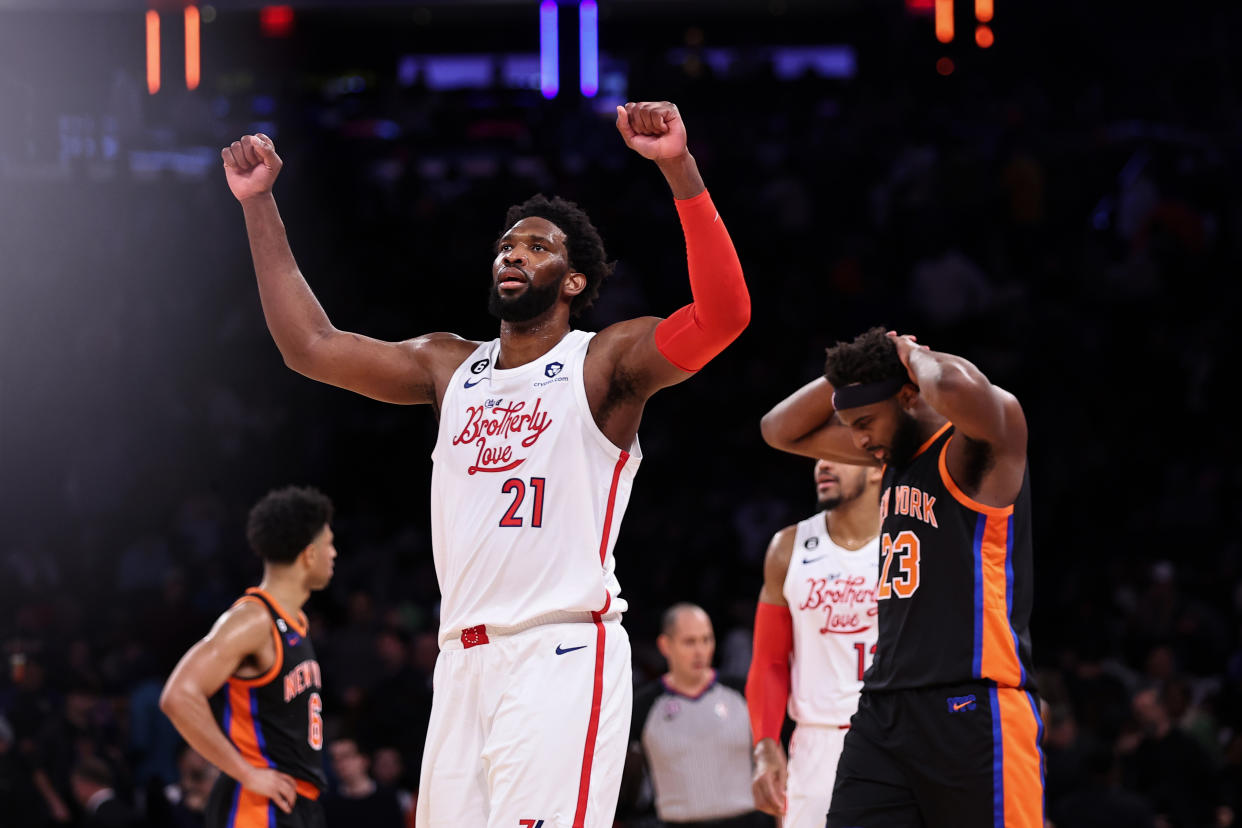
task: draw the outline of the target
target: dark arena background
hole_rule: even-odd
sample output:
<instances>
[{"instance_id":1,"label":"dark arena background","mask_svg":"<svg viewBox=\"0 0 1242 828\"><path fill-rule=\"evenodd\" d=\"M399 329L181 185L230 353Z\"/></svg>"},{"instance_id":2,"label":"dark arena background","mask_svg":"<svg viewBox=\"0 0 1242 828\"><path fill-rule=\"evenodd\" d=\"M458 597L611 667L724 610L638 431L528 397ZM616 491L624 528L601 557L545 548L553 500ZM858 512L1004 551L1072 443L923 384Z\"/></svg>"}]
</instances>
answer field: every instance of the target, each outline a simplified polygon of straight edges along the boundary
<instances>
[{"instance_id":1,"label":"dark arena background","mask_svg":"<svg viewBox=\"0 0 1242 828\"><path fill-rule=\"evenodd\" d=\"M275 190L300 266L337 327L391 340L437 330L490 340L497 326L485 309L492 247L508 205L540 191L576 200L592 215L618 268L580 325L593 330L635 315L667 315L689 300L683 241L671 197L658 171L625 147L612 122L617 102L668 99L681 107L693 153L739 251L754 302L751 327L697 377L652 399L640 432L645 457L616 549L638 682L665 669L654 645L660 613L676 600L699 602L714 619L720 673L744 676L765 545L775 530L813 513L812 463L773 451L760 439L759 417L822 368L824 347L880 323L969 358L1022 401L1030 424L1036 561L1033 649L1046 711L1047 814L1051 825L1229 826L1242 822L1242 452L1229 387L1237 381L1242 222L1241 4L1002 0L510 0L506 2L299 2L279 7L229 0L194 7L170 0L0 0L0 826L87 825L70 791L69 768L88 755L108 764L119 792L151 826L193 824L193 810L170 805L204 777L156 706L160 688L178 658L261 572L243 537L246 509L268 489L291 483L316 485L335 500L338 561L334 582L307 605L324 675L327 740L353 737L384 781L414 795L429 708L438 598L428 527L433 411L380 404L303 378L284 367L261 315L241 212L223 180L218 149L246 132L271 134L286 165ZM641 796L620 806L617 826L649 825Z\"/></svg>"}]
</instances>

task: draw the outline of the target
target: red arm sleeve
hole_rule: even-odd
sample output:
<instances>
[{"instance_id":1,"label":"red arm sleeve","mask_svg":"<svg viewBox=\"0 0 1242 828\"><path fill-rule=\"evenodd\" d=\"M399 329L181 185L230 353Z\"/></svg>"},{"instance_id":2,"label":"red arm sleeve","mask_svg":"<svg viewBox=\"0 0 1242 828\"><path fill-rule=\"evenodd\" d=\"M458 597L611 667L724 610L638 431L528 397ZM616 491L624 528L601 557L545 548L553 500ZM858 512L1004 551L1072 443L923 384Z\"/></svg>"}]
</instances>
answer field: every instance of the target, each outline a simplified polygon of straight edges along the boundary
<instances>
[{"instance_id":1,"label":"red arm sleeve","mask_svg":"<svg viewBox=\"0 0 1242 828\"><path fill-rule=\"evenodd\" d=\"M759 602L755 616L753 651L745 691L754 744L767 737L780 742L790 690L790 656L793 648L792 619L788 607Z\"/></svg>"},{"instance_id":2,"label":"red arm sleeve","mask_svg":"<svg viewBox=\"0 0 1242 828\"><path fill-rule=\"evenodd\" d=\"M689 277L693 301L659 323L654 331L657 348L673 364L686 371L697 371L718 354L744 330L750 320L750 300L740 263L730 237L708 193L704 192L676 203L686 241Z\"/></svg>"}]
</instances>

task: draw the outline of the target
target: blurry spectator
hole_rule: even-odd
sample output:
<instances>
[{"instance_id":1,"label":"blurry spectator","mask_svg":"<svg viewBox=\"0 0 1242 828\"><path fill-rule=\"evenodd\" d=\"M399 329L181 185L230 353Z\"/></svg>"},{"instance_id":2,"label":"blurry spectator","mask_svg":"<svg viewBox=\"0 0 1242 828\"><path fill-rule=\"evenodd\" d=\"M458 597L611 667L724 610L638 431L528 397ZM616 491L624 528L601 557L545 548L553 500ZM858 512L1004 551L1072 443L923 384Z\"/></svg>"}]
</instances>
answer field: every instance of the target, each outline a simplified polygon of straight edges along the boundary
<instances>
[{"instance_id":1,"label":"blurry spectator","mask_svg":"<svg viewBox=\"0 0 1242 828\"><path fill-rule=\"evenodd\" d=\"M118 798L113 786L113 774L106 763L94 757L85 757L78 761L71 772L71 783L74 799L82 809L82 818L78 824L83 828L133 828L139 822L131 808Z\"/></svg>"},{"instance_id":2,"label":"blurry spectator","mask_svg":"<svg viewBox=\"0 0 1242 828\"><path fill-rule=\"evenodd\" d=\"M38 795L31 780L29 769L19 756L16 747L14 731L5 718L0 715L0 814L15 825L31 825L39 821L43 811Z\"/></svg>"},{"instance_id":3,"label":"blurry spectator","mask_svg":"<svg viewBox=\"0 0 1242 828\"><path fill-rule=\"evenodd\" d=\"M1057 828L1157 828L1156 818L1149 804L1143 797L1121 788L1119 767L1113 749L1106 745L1096 745L1085 755L1082 768L1085 772L1081 787L1066 795L1048 801L1047 813L1050 823Z\"/></svg>"},{"instance_id":4,"label":"blurry spectator","mask_svg":"<svg viewBox=\"0 0 1242 828\"><path fill-rule=\"evenodd\" d=\"M406 822L395 792L390 789L379 787L369 774L370 759L360 751L358 743L351 738L339 738L328 747L337 784L322 800L328 826L367 826L371 828L404 828Z\"/></svg>"},{"instance_id":5,"label":"blurry spectator","mask_svg":"<svg viewBox=\"0 0 1242 828\"><path fill-rule=\"evenodd\" d=\"M367 696L366 717L359 725L359 737L367 744L393 743L406 757L420 755L425 738L428 720L426 713L431 704L430 685L412 663L408 635L400 629L389 627L380 631L373 641L373 659L379 670L379 677Z\"/></svg>"},{"instance_id":6,"label":"blurry spectator","mask_svg":"<svg viewBox=\"0 0 1242 828\"><path fill-rule=\"evenodd\" d=\"M400 751L396 747L384 746L376 749L372 756L372 775L378 786L394 791L408 827L413 828L415 821L415 813L416 799L410 788L406 778L406 767Z\"/></svg>"},{"instance_id":7,"label":"blurry spectator","mask_svg":"<svg viewBox=\"0 0 1242 828\"><path fill-rule=\"evenodd\" d=\"M739 689L721 683L712 667L715 641L711 620L701 607L681 602L665 612L657 645L668 664L668 673L636 691L631 726L631 754L627 764L628 783L622 786L633 798L634 780L644 763L654 791L654 808L661 821L668 825L701 825L716 828L747 828L773 825L771 818L755 811L751 790L752 769L750 727L745 699Z\"/></svg>"},{"instance_id":8,"label":"blurry spectator","mask_svg":"<svg viewBox=\"0 0 1242 828\"><path fill-rule=\"evenodd\" d=\"M1162 820L1171 828L1196 828L1211 824L1218 806L1223 804L1215 773L1207 754L1195 740L1174 726L1169 715L1163 694L1155 689L1145 689L1135 695L1132 705L1133 718L1137 728L1122 735L1119 747L1127 787L1145 797Z\"/></svg>"},{"instance_id":9,"label":"blurry spectator","mask_svg":"<svg viewBox=\"0 0 1242 828\"><path fill-rule=\"evenodd\" d=\"M94 689L78 686L70 689L65 696L62 711L47 720L36 739L34 762L34 781L56 822L68 822L72 819L71 804L74 798L71 793L70 775L75 762L84 758L98 759L105 754L111 741L92 718L99 700ZM113 785L113 778L109 775L109 786Z\"/></svg>"},{"instance_id":10,"label":"blurry spectator","mask_svg":"<svg viewBox=\"0 0 1242 828\"><path fill-rule=\"evenodd\" d=\"M1042 747L1045 758L1045 798L1049 806L1084 787L1089 780L1086 767L1088 748L1083 742L1076 719L1068 708L1063 706L1051 706L1045 718L1045 738Z\"/></svg>"},{"instance_id":11,"label":"blurry spectator","mask_svg":"<svg viewBox=\"0 0 1242 828\"><path fill-rule=\"evenodd\" d=\"M154 826L167 826L171 828L203 828L207 804L211 790L220 772L186 743L182 748L177 760L178 780L164 788L159 799L148 803L148 823Z\"/></svg>"}]
</instances>

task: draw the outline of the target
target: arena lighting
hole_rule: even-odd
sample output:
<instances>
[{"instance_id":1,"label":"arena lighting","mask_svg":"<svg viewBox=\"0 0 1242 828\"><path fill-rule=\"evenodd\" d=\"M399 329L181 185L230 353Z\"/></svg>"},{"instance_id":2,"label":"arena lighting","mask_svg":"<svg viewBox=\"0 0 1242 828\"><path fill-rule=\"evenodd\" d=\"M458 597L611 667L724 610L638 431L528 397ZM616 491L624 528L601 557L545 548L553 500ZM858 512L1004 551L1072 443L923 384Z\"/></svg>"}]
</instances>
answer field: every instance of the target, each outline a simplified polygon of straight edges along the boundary
<instances>
[{"instance_id":1,"label":"arena lighting","mask_svg":"<svg viewBox=\"0 0 1242 828\"><path fill-rule=\"evenodd\" d=\"M160 23L159 12L152 10L148 10L145 15L146 25L146 60L148 94L153 95L159 91L160 85Z\"/></svg>"},{"instance_id":2,"label":"arena lighting","mask_svg":"<svg viewBox=\"0 0 1242 828\"><path fill-rule=\"evenodd\" d=\"M947 57L942 57L937 61L936 68L938 73L943 76L947 76L953 73L955 66L952 60Z\"/></svg>"},{"instance_id":3,"label":"arena lighting","mask_svg":"<svg viewBox=\"0 0 1242 828\"><path fill-rule=\"evenodd\" d=\"M934 21L936 37L942 43L950 43L954 38L954 5L953 0L935 0L935 12Z\"/></svg>"},{"instance_id":4,"label":"arena lighting","mask_svg":"<svg viewBox=\"0 0 1242 828\"><path fill-rule=\"evenodd\" d=\"M185 8L184 13L185 35L185 78L187 90L193 91L199 86L201 72L200 61L200 13L196 6L190 5Z\"/></svg>"},{"instance_id":5,"label":"arena lighting","mask_svg":"<svg viewBox=\"0 0 1242 828\"><path fill-rule=\"evenodd\" d=\"M935 0L905 0L906 10L913 14L928 14L933 12Z\"/></svg>"},{"instance_id":6,"label":"arena lighting","mask_svg":"<svg viewBox=\"0 0 1242 828\"><path fill-rule=\"evenodd\" d=\"M975 0L975 10L976 18L979 23L989 23L993 18L994 9L993 8L993 0Z\"/></svg>"},{"instance_id":7,"label":"arena lighting","mask_svg":"<svg viewBox=\"0 0 1242 828\"><path fill-rule=\"evenodd\" d=\"M581 0L579 5L580 89L584 97L594 97L598 91L599 84L598 37L598 8L595 0Z\"/></svg>"},{"instance_id":8,"label":"arena lighting","mask_svg":"<svg viewBox=\"0 0 1242 828\"><path fill-rule=\"evenodd\" d=\"M286 5L273 5L260 8L260 28L263 35L267 37L278 38L283 38L291 35L294 23L294 11L292 6Z\"/></svg>"},{"instance_id":9,"label":"arena lighting","mask_svg":"<svg viewBox=\"0 0 1242 828\"><path fill-rule=\"evenodd\" d=\"M994 43L994 34L989 26L985 25L979 25L976 29L975 36L976 42L979 47L983 49L990 48Z\"/></svg>"},{"instance_id":10,"label":"arena lighting","mask_svg":"<svg viewBox=\"0 0 1242 828\"><path fill-rule=\"evenodd\" d=\"M558 11L556 0L543 0L540 5L540 88L544 97L548 99L556 98L559 90Z\"/></svg>"}]
</instances>

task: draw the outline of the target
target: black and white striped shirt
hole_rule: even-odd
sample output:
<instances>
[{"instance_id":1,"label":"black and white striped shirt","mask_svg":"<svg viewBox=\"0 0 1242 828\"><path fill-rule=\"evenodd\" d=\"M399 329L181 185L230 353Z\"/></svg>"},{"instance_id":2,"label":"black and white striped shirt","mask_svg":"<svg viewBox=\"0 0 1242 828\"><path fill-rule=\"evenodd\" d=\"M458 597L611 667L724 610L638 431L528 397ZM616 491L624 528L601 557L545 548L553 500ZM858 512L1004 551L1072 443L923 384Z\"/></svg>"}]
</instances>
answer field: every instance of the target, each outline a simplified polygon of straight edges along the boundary
<instances>
[{"instance_id":1,"label":"black and white striped shirt","mask_svg":"<svg viewBox=\"0 0 1242 828\"><path fill-rule=\"evenodd\" d=\"M714 679L705 690L693 698L672 689L660 678L636 690L630 740L641 743L654 790L657 816L665 822L689 822L728 818L754 810L751 788L751 737L746 702L741 692Z\"/></svg>"}]
</instances>

